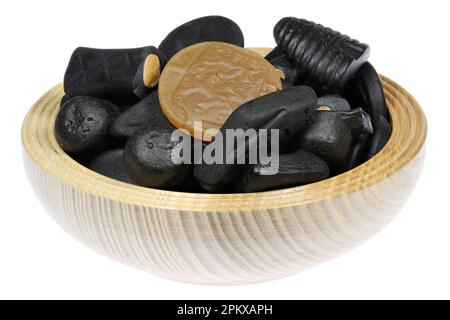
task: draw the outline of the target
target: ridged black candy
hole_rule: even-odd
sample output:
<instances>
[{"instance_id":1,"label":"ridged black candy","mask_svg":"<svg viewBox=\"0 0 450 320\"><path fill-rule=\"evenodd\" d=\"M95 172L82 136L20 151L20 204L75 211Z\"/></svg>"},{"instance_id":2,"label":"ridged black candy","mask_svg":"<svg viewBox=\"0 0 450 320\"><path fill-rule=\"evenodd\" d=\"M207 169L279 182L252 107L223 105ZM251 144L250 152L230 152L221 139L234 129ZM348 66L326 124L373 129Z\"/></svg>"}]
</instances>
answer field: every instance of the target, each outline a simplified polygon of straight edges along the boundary
<instances>
[{"instance_id":1,"label":"ridged black candy","mask_svg":"<svg viewBox=\"0 0 450 320\"><path fill-rule=\"evenodd\" d=\"M372 117L379 116L386 118L388 113L386 103L384 92L381 81L377 72L373 66L367 61L360 69L356 75L345 87L343 91L346 98L349 100L353 107L361 107L367 111Z\"/></svg>"},{"instance_id":2,"label":"ridged black candy","mask_svg":"<svg viewBox=\"0 0 450 320\"><path fill-rule=\"evenodd\" d=\"M113 179L128 183L133 183L133 180L131 179L126 171L124 164L124 149L113 149L100 154L91 161L88 168L98 173Z\"/></svg>"},{"instance_id":3,"label":"ridged black candy","mask_svg":"<svg viewBox=\"0 0 450 320\"><path fill-rule=\"evenodd\" d=\"M124 161L126 169L131 178L140 185L145 187L164 188L169 188L184 182L189 176L192 170L190 164L177 164L172 161L172 151L180 143L171 141L173 131L169 129L149 127L143 127L130 138L125 148Z\"/></svg>"},{"instance_id":4,"label":"ridged black candy","mask_svg":"<svg viewBox=\"0 0 450 320\"><path fill-rule=\"evenodd\" d=\"M296 135L292 140L290 147L296 150L300 149L311 152L323 159L334 169L341 167L345 162L352 140L352 136L351 132L339 114L335 112L317 111L312 116L307 127Z\"/></svg>"},{"instance_id":5,"label":"ridged black candy","mask_svg":"<svg viewBox=\"0 0 450 320\"><path fill-rule=\"evenodd\" d=\"M71 97L80 96L90 96L105 99L128 99L134 97L133 89L133 82L138 68L145 53L154 50L154 47L148 47L132 49L99 49L80 47L75 50L70 59L64 78L64 90L66 94Z\"/></svg>"},{"instance_id":6,"label":"ridged black candy","mask_svg":"<svg viewBox=\"0 0 450 320\"><path fill-rule=\"evenodd\" d=\"M121 114L115 105L105 100L82 96L73 98L67 101L60 109L55 122L55 135L57 140L64 151L80 155L86 155L89 153L100 152L107 147L107 143L108 131L112 122Z\"/></svg>"},{"instance_id":7,"label":"ridged black candy","mask_svg":"<svg viewBox=\"0 0 450 320\"><path fill-rule=\"evenodd\" d=\"M375 116L373 121L374 131L372 138L369 145L368 155L368 159L373 158L376 154L382 150L388 141L391 135L392 129L390 123L383 117L379 116Z\"/></svg>"},{"instance_id":8,"label":"ridged black candy","mask_svg":"<svg viewBox=\"0 0 450 320\"><path fill-rule=\"evenodd\" d=\"M288 17L280 20L276 25L274 29L274 36L278 46L292 62L310 74L314 79L327 86L334 89L343 87L347 82L368 59L370 52L369 46L340 33L316 23L302 19Z\"/></svg>"},{"instance_id":9,"label":"ridged black candy","mask_svg":"<svg viewBox=\"0 0 450 320\"><path fill-rule=\"evenodd\" d=\"M159 48L166 56L169 59L179 51L191 45L202 42L213 41L225 42L244 47L244 37L242 32L238 25L230 19L220 16L206 16L188 22L178 27L169 33L159 46Z\"/></svg>"},{"instance_id":10,"label":"ridged black candy","mask_svg":"<svg viewBox=\"0 0 450 320\"><path fill-rule=\"evenodd\" d=\"M174 130L176 129L168 120L162 111L159 101L157 91L154 91L148 96L130 108L117 118L112 124L110 130L110 135L121 140L126 140L132 136L137 130L144 126L159 127Z\"/></svg>"},{"instance_id":11,"label":"ridged black candy","mask_svg":"<svg viewBox=\"0 0 450 320\"><path fill-rule=\"evenodd\" d=\"M289 154L280 155L279 160L279 167L277 169L268 165L257 164L250 167L245 173L239 184L238 189L239 192L257 192L277 189L301 185L318 181L325 179L329 176L329 167L325 161L313 154L302 150L299 150Z\"/></svg>"},{"instance_id":12,"label":"ridged black candy","mask_svg":"<svg viewBox=\"0 0 450 320\"><path fill-rule=\"evenodd\" d=\"M259 129L268 129L270 138L270 129L279 129L279 136L280 150L305 124L311 115L317 107L317 98L313 90L309 87L299 86L272 93L255 99L244 104L234 111L227 120L220 131L224 139L224 148L227 144L226 133L226 129L241 129L245 131L249 129L255 129L260 133ZM194 176L198 180L202 187L210 191L215 191L226 189L241 176L242 172L249 166L236 164L196 164L194 170ZM237 149L240 148L249 151L248 141L246 141L244 147L236 143L234 149L228 154L224 153L223 163L226 163L226 158L237 158Z\"/></svg>"}]
</instances>

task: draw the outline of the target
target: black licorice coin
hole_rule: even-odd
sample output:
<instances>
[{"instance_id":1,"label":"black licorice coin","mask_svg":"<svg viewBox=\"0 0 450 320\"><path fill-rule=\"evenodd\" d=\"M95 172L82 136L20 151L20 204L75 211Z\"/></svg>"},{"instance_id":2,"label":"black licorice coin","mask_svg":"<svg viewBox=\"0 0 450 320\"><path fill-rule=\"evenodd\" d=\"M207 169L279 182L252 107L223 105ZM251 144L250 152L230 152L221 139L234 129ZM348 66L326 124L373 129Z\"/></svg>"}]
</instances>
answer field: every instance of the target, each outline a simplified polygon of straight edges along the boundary
<instances>
[{"instance_id":1,"label":"black licorice coin","mask_svg":"<svg viewBox=\"0 0 450 320\"><path fill-rule=\"evenodd\" d=\"M375 116L374 121L373 119L374 132L371 139L369 144L368 155L368 159L373 158L376 154L382 150L388 141L391 135L392 129L390 123L383 117L379 116Z\"/></svg>"},{"instance_id":2,"label":"black licorice coin","mask_svg":"<svg viewBox=\"0 0 450 320\"><path fill-rule=\"evenodd\" d=\"M314 154L302 150L298 150L292 153L280 155L278 168L272 165L261 165L263 164L252 165L245 173L238 186L238 192L257 192L297 186L319 181L328 178L330 171L326 162Z\"/></svg>"},{"instance_id":3,"label":"black licorice coin","mask_svg":"<svg viewBox=\"0 0 450 320\"><path fill-rule=\"evenodd\" d=\"M60 109L55 122L55 135L58 142L65 152L79 154L85 154L95 152L100 152L107 147L107 143L108 131L111 124L121 113L116 106L108 101L94 98L81 96L70 99Z\"/></svg>"},{"instance_id":4,"label":"black licorice coin","mask_svg":"<svg viewBox=\"0 0 450 320\"><path fill-rule=\"evenodd\" d=\"M138 129L144 126L159 127L175 130L175 127L171 124L163 113L160 106L157 91L155 91L130 108L117 118L112 124L110 130L110 134L111 136L120 140L126 140L132 136Z\"/></svg>"},{"instance_id":5,"label":"black licorice coin","mask_svg":"<svg viewBox=\"0 0 450 320\"><path fill-rule=\"evenodd\" d=\"M292 139L289 147L294 150L301 149L315 154L326 161L332 169L338 168L345 162L352 140L352 136L351 132L339 114L335 112L314 112L307 126Z\"/></svg>"},{"instance_id":6,"label":"black licorice coin","mask_svg":"<svg viewBox=\"0 0 450 320\"><path fill-rule=\"evenodd\" d=\"M370 50L369 46L340 33L310 21L291 17L287 17L280 20L276 25L274 29L274 36L277 44L290 61L309 74L318 82L331 88L338 89L343 87L354 75L358 70L367 60L370 54Z\"/></svg>"},{"instance_id":7,"label":"black licorice coin","mask_svg":"<svg viewBox=\"0 0 450 320\"><path fill-rule=\"evenodd\" d=\"M184 182L190 176L192 169L190 164L178 164L174 162L172 157L173 151L180 143L171 141L173 130L165 128L144 127L138 130L128 141L125 148L124 161L126 169L131 178L140 186L158 188L170 188L178 185Z\"/></svg>"},{"instance_id":8,"label":"black licorice coin","mask_svg":"<svg viewBox=\"0 0 450 320\"><path fill-rule=\"evenodd\" d=\"M179 51L189 46L202 42L214 41L219 42L225 42L239 46L244 48L244 36L239 26L234 22L226 17L218 16L206 16L188 22L171 31L161 43L158 48L165 54L168 59L169 59Z\"/></svg>"},{"instance_id":9,"label":"black licorice coin","mask_svg":"<svg viewBox=\"0 0 450 320\"><path fill-rule=\"evenodd\" d=\"M310 87L303 86L301 87L294 87L266 95L245 103L232 113L220 130L223 141L223 146L225 149L228 143L226 136L227 130L232 130L241 129L244 133L249 129L257 130L258 139L261 132L259 129L267 129L268 134L271 134L271 129L279 129L279 135L280 151L284 146L306 123L311 115L317 107L317 98L314 92ZM249 151L249 141L242 140L240 144L236 143L233 150L224 150L223 155L222 164L217 163L207 164L197 160L194 169L194 176L203 188L213 192L227 189L238 179L248 166L244 164L229 163L229 159L237 159L239 150ZM214 147L215 141L208 145ZM247 158L247 153L243 157Z\"/></svg>"},{"instance_id":10,"label":"black licorice coin","mask_svg":"<svg viewBox=\"0 0 450 320\"><path fill-rule=\"evenodd\" d=\"M142 59L142 54L153 47L147 47L132 49L99 49L80 47L73 52L64 76L64 90L66 94L71 97L80 96L90 96L108 100L113 99L127 99L134 96L133 89L133 82Z\"/></svg>"},{"instance_id":11,"label":"black licorice coin","mask_svg":"<svg viewBox=\"0 0 450 320\"><path fill-rule=\"evenodd\" d=\"M388 113L386 103L384 92L381 81L377 72L373 66L368 61L359 70L354 78L347 84L343 90L343 93L350 102L353 107L361 107L369 113L371 117L380 116L387 118Z\"/></svg>"},{"instance_id":12,"label":"black licorice coin","mask_svg":"<svg viewBox=\"0 0 450 320\"><path fill-rule=\"evenodd\" d=\"M91 161L88 168L98 173L113 179L128 183L134 183L126 171L124 164L124 149L114 149L102 153L96 157Z\"/></svg>"},{"instance_id":13,"label":"black licorice coin","mask_svg":"<svg viewBox=\"0 0 450 320\"><path fill-rule=\"evenodd\" d=\"M330 94L332 95L327 95L319 97L318 100L319 109L329 110L336 111L350 111L351 107L348 101L344 98L340 96L335 94Z\"/></svg>"}]
</instances>

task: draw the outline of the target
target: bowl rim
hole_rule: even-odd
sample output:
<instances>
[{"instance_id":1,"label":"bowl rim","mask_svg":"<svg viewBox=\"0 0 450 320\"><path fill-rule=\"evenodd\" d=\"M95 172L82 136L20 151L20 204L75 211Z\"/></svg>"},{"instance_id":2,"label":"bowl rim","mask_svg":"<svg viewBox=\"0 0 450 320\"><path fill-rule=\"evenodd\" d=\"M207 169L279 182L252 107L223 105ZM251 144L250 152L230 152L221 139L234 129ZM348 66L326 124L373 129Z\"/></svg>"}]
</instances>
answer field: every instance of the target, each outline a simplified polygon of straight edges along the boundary
<instances>
[{"instance_id":1,"label":"bowl rim","mask_svg":"<svg viewBox=\"0 0 450 320\"><path fill-rule=\"evenodd\" d=\"M121 182L96 173L73 160L61 148L57 142L53 132L55 120L61 99L64 93L62 84L58 84L39 99L30 110L23 121L22 132L22 144L26 154L41 170L69 186L90 194L122 203L162 209L186 211L235 211L239 212L246 211L286 208L333 198L361 190L380 182L398 171L416 157L424 145L427 133L427 123L425 115L417 102L405 89L385 76L380 76L384 88L392 125L392 134L386 146L373 158L358 167L334 177L307 185L256 193L218 194L207 194L170 191L142 187Z\"/></svg>"}]
</instances>

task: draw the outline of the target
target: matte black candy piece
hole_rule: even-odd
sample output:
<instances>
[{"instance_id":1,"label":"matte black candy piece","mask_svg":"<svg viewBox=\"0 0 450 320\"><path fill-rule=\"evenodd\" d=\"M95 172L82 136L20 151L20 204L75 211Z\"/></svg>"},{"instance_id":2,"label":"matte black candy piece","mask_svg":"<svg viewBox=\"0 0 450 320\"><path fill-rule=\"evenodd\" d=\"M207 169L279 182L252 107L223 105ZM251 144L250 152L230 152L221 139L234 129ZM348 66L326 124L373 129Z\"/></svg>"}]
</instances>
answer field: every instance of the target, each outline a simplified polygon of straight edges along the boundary
<instances>
[{"instance_id":1,"label":"matte black candy piece","mask_svg":"<svg viewBox=\"0 0 450 320\"><path fill-rule=\"evenodd\" d=\"M126 140L132 136L137 130L144 126L149 126L154 128L159 127L172 130L176 129L168 120L162 111L159 102L157 91L154 91L148 96L120 115L112 124L110 130L110 135L121 140Z\"/></svg>"},{"instance_id":2,"label":"matte black candy piece","mask_svg":"<svg viewBox=\"0 0 450 320\"><path fill-rule=\"evenodd\" d=\"M102 153L93 159L89 165L89 169L90 169L98 173L113 179L128 183L134 183L126 171L124 164L124 149L114 149Z\"/></svg>"},{"instance_id":3,"label":"matte black candy piece","mask_svg":"<svg viewBox=\"0 0 450 320\"><path fill-rule=\"evenodd\" d=\"M80 47L75 50L70 59L64 78L64 90L66 94L71 97L80 96L90 96L105 99L126 99L134 96L133 89L133 82L142 58L143 52L154 47L148 47L132 49L99 49Z\"/></svg>"},{"instance_id":4,"label":"matte black candy piece","mask_svg":"<svg viewBox=\"0 0 450 320\"><path fill-rule=\"evenodd\" d=\"M287 86L294 86L296 85L298 80L303 74L296 66L289 62L285 56L281 55L269 61L273 66L282 71L283 71L284 75L283 85L286 83Z\"/></svg>"},{"instance_id":5,"label":"matte black candy piece","mask_svg":"<svg viewBox=\"0 0 450 320\"><path fill-rule=\"evenodd\" d=\"M289 154L280 155L279 160L279 166L278 170L269 166L259 164L253 165L247 170L239 184L238 191L243 192L257 192L297 186L306 184L326 179L329 175L330 171L327 163L320 158L313 154L302 150L299 150Z\"/></svg>"},{"instance_id":6,"label":"matte black candy piece","mask_svg":"<svg viewBox=\"0 0 450 320\"><path fill-rule=\"evenodd\" d=\"M363 107L373 118L376 116L381 116L387 118L388 111L387 109L385 96L381 81L377 72L373 66L367 61L360 69L353 80L350 81L348 85L344 89L344 93L346 97L354 107Z\"/></svg>"},{"instance_id":7,"label":"matte black candy piece","mask_svg":"<svg viewBox=\"0 0 450 320\"><path fill-rule=\"evenodd\" d=\"M107 143L108 131L111 124L121 113L115 105L107 101L90 97L75 97L66 102L59 111L55 124L55 134L56 138L63 150L69 153L84 154L101 151L107 147Z\"/></svg>"},{"instance_id":8,"label":"matte black candy piece","mask_svg":"<svg viewBox=\"0 0 450 320\"><path fill-rule=\"evenodd\" d=\"M319 107L327 107L332 110L335 111L350 111L351 107L348 101L342 97L338 95L334 94L330 95L326 95L318 98L318 103Z\"/></svg>"},{"instance_id":9,"label":"matte black candy piece","mask_svg":"<svg viewBox=\"0 0 450 320\"><path fill-rule=\"evenodd\" d=\"M317 98L313 90L309 87L303 86L300 87L294 87L266 95L245 103L233 112L220 130L224 138L223 144L225 149L227 144L226 133L226 129L241 129L245 131L249 129L255 129L259 135L259 129L267 129L270 137L270 129L279 129L279 135L280 151L284 146L296 133L300 131L316 108L317 108ZM227 189L232 182L236 181L247 167L246 165L232 164L203 164L196 164L194 168L194 176L203 188L214 192L223 189ZM223 163L226 163L227 158L236 158L238 148L244 149L235 142L234 149L228 154L224 151L224 156ZM248 153L248 141L245 142L245 149Z\"/></svg>"},{"instance_id":10,"label":"matte black candy piece","mask_svg":"<svg viewBox=\"0 0 450 320\"><path fill-rule=\"evenodd\" d=\"M244 37L242 32L238 25L230 19L220 16L206 16L188 22L178 27L169 33L159 46L159 48L166 56L169 59L179 51L191 45L202 42L212 41L225 42L242 47L244 46Z\"/></svg>"},{"instance_id":11,"label":"matte black candy piece","mask_svg":"<svg viewBox=\"0 0 450 320\"><path fill-rule=\"evenodd\" d=\"M379 116L375 116L373 123L374 128L374 132L369 146L368 153L368 159L373 158L376 154L382 150L388 141L391 135L392 129L390 123L383 117Z\"/></svg>"},{"instance_id":12,"label":"matte black candy piece","mask_svg":"<svg viewBox=\"0 0 450 320\"><path fill-rule=\"evenodd\" d=\"M290 17L279 20L274 29L274 37L279 48L283 51L290 61L310 74L314 79L331 88L339 89L343 87L347 82L367 60L370 54L370 49L368 45L359 42L328 28L310 21Z\"/></svg>"},{"instance_id":13,"label":"matte black candy piece","mask_svg":"<svg viewBox=\"0 0 450 320\"><path fill-rule=\"evenodd\" d=\"M144 74L146 61L148 56L152 54L156 55L159 59L159 67L161 73L168 60L164 53L156 47L151 46L142 51L141 57L141 61L139 65L133 81L133 91L137 97L143 99L154 90L146 86L144 82Z\"/></svg>"},{"instance_id":14,"label":"matte black candy piece","mask_svg":"<svg viewBox=\"0 0 450 320\"><path fill-rule=\"evenodd\" d=\"M357 108L350 111L345 111L337 112L341 117L344 121L349 129L351 130L354 135L365 134L373 134L373 128L370 115L369 115L361 108Z\"/></svg>"},{"instance_id":15,"label":"matte black candy piece","mask_svg":"<svg viewBox=\"0 0 450 320\"><path fill-rule=\"evenodd\" d=\"M192 170L191 165L187 164L175 164L172 160L172 150L180 143L171 141L172 130L163 128L145 127L134 134L129 140L125 148L124 161L126 169L131 178L140 185L145 187L164 188L169 188L184 182L189 176Z\"/></svg>"},{"instance_id":16,"label":"matte black candy piece","mask_svg":"<svg viewBox=\"0 0 450 320\"><path fill-rule=\"evenodd\" d=\"M294 137L291 142L291 147L294 151L300 149L311 152L323 159L334 169L339 167L344 164L352 141L352 136L351 132L339 114L335 112L315 112L309 122L308 126Z\"/></svg>"},{"instance_id":17,"label":"matte black candy piece","mask_svg":"<svg viewBox=\"0 0 450 320\"><path fill-rule=\"evenodd\" d=\"M348 156L346 164L342 171L348 171L361 165L366 159L367 155L368 143L370 135L368 134L362 134L353 139Z\"/></svg>"}]
</instances>

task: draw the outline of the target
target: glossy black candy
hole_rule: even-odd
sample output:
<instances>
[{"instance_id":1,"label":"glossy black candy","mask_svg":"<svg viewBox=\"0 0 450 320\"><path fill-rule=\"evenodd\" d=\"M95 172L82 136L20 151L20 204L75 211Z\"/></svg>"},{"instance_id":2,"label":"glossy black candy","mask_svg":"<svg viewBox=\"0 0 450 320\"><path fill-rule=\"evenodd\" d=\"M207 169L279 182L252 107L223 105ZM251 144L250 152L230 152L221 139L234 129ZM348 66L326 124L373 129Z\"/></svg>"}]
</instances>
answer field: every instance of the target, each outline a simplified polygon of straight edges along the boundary
<instances>
[{"instance_id":1,"label":"glossy black candy","mask_svg":"<svg viewBox=\"0 0 450 320\"><path fill-rule=\"evenodd\" d=\"M133 81L135 77L143 55L147 52L151 52L153 47L148 47L132 49L99 49L80 47L75 50L70 59L64 78L64 90L66 94L71 97L80 96L90 96L109 100L112 99L128 99L135 96L133 92Z\"/></svg>"},{"instance_id":2,"label":"glossy black candy","mask_svg":"<svg viewBox=\"0 0 450 320\"><path fill-rule=\"evenodd\" d=\"M157 56L159 58L159 62L160 72L162 72L167 62L167 58L163 52L157 48L152 46L143 51L141 55L141 61L137 69L133 82L133 91L137 97L143 99L153 91L153 88L148 88L144 83L144 74L146 61L148 56L152 54Z\"/></svg>"},{"instance_id":3,"label":"glossy black candy","mask_svg":"<svg viewBox=\"0 0 450 320\"><path fill-rule=\"evenodd\" d=\"M124 164L124 149L113 149L100 154L91 161L88 168L94 171L105 176L124 182L129 183L133 183L133 181L130 177L126 171Z\"/></svg>"},{"instance_id":4,"label":"glossy black candy","mask_svg":"<svg viewBox=\"0 0 450 320\"><path fill-rule=\"evenodd\" d=\"M170 188L182 183L190 176L192 169L190 164L177 164L172 161L172 150L178 146L180 142L172 142L171 138L173 131L169 129L165 128L143 127L130 138L125 148L124 161L126 169L131 178L138 184L145 187L164 188Z\"/></svg>"},{"instance_id":5,"label":"glossy black candy","mask_svg":"<svg viewBox=\"0 0 450 320\"><path fill-rule=\"evenodd\" d=\"M260 165L262 164L253 165L247 170L239 183L238 192L257 192L297 186L322 180L328 178L330 170L327 163L317 156L311 153L302 150L298 150L292 153L280 155L279 160L279 165L278 169L269 165Z\"/></svg>"},{"instance_id":6,"label":"glossy black candy","mask_svg":"<svg viewBox=\"0 0 450 320\"><path fill-rule=\"evenodd\" d=\"M373 134L373 128L370 115L369 115L361 108L356 108L349 111L343 111L337 112L341 117L344 121L349 129L351 130L354 135L367 134ZM326 112L328 111L323 111Z\"/></svg>"},{"instance_id":7,"label":"glossy black candy","mask_svg":"<svg viewBox=\"0 0 450 320\"><path fill-rule=\"evenodd\" d=\"M288 17L280 20L276 25L274 29L274 36L278 46L288 58L292 62L312 76L317 81L331 88L339 89L345 85L348 81L368 59L370 52L369 46L361 43L337 32L316 23L302 19Z\"/></svg>"},{"instance_id":8,"label":"glossy black candy","mask_svg":"<svg viewBox=\"0 0 450 320\"><path fill-rule=\"evenodd\" d=\"M388 141L391 135L392 129L390 123L384 117L380 116L375 116L373 122L374 132L369 145L368 154L368 159L373 158L377 153L381 151Z\"/></svg>"},{"instance_id":9,"label":"glossy black candy","mask_svg":"<svg viewBox=\"0 0 450 320\"><path fill-rule=\"evenodd\" d=\"M220 130L224 139L223 143L224 147L228 144L226 137L226 130L231 129L241 129L245 131L249 129L253 129L257 130L258 138L260 133L259 129L268 129L270 138L270 129L279 129L279 135L280 151L290 139L295 134L302 129L306 122L317 107L317 98L313 90L309 87L302 86L300 87L294 87L266 95L245 103L233 112ZM203 164L196 164L194 170L194 176L198 180L202 187L210 191L216 191L229 188L232 183L236 181L247 167L246 165L232 164ZM223 163L227 163L226 158L237 158L237 151L240 148L248 153L249 147L247 140L244 146L235 144L233 150L228 153L224 152L224 156Z\"/></svg>"},{"instance_id":10,"label":"glossy black candy","mask_svg":"<svg viewBox=\"0 0 450 320\"><path fill-rule=\"evenodd\" d=\"M352 140L352 136L351 132L339 114L335 112L317 111L312 116L307 127L296 135L291 141L290 147L294 150L300 149L311 152L323 159L334 169L339 168L345 162Z\"/></svg>"},{"instance_id":11,"label":"glossy black candy","mask_svg":"<svg viewBox=\"0 0 450 320\"><path fill-rule=\"evenodd\" d=\"M159 127L175 130L175 128L168 120L162 111L159 101L157 91L154 91L148 96L130 108L117 118L112 124L110 130L110 135L121 140L126 140L130 137L140 128L144 126Z\"/></svg>"},{"instance_id":12,"label":"glossy black candy","mask_svg":"<svg viewBox=\"0 0 450 320\"><path fill-rule=\"evenodd\" d=\"M353 107L361 107L369 113L371 117L380 116L387 118L388 113L386 103L384 92L381 81L377 72L373 66L367 61L360 69L354 78L346 86L343 91L346 98L349 100Z\"/></svg>"},{"instance_id":13,"label":"glossy black candy","mask_svg":"<svg viewBox=\"0 0 450 320\"><path fill-rule=\"evenodd\" d=\"M338 95L334 94L332 94L328 95L322 96L318 98L318 103L319 107L327 107L332 110L335 111L350 111L351 107L348 101L342 97Z\"/></svg>"},{"instance_id":14,"label":"glossy black candy","mask_svg":"<svg viewBox=\"0 0 450 320\"><path fill-rule=\"evenodd\" d=\"M206 16L188 22L178 27L169 33L159 46L159 48L166 56L169 59L179 51L191 45L202 42L213 41L225 42L244 47L244 37L242 32L238 25L230 19L220 16Z\"/></svg>"},{"instance_id":15,"label":"glossy black candy","mask_svg":"<svg viewBox=\"0 0 450 320\"><path fill-rule=\"evenodd\" d=\"M105 100L82 96L73 98L67 101L60 109L55 122L55 134L56 138L63 150L69 153L81 154L85 155L89 153L103 151L107 146L108 131L112 122L121 114L115 105Z\"/></svg>"}]
</instances>

